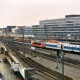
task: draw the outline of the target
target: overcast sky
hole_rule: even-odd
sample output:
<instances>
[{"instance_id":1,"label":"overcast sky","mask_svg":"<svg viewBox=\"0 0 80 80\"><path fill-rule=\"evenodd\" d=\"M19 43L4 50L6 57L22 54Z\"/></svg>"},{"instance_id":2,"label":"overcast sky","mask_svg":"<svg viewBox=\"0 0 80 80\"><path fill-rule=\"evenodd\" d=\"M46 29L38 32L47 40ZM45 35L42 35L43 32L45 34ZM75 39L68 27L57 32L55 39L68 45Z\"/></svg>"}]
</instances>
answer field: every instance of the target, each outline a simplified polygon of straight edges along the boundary
<instances>
[{"instance_id":1,"label":"overcast sky","mask_svg":"<svg viewBox=\"0 0 80 80\"><path fill-rule=\"evenodd\" d=\"M16 25L20 26L22 25L29 26L39 24L39 21L42 20L49 19L64 18L66 14L80 14L80 0L0 0L0 27L6 27L8 25Z\"/></svg>"}]
</instances>

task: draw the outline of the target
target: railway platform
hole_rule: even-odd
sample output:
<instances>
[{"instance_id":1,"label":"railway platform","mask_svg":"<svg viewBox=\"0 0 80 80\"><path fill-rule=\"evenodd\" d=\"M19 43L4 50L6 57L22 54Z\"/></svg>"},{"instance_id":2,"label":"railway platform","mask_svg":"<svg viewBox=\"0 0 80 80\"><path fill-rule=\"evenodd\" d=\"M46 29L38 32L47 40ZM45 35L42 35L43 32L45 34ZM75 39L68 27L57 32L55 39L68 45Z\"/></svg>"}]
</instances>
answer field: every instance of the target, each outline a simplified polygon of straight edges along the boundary
<instances>
[{"instance_id":1,"label":"railway platform","mask_svg":"<svg viewBox=\"0 0 80 80\"><path fill-rule=\"evenodd\" d=\"M61 73L62 73L62 66L59 61L58 65L58 69L56 69L57 61L56 62L50 61L46 59L42 58L42 59L41 61L41 57L36 56L38 57L32 57L31 55L27 54L25 55L29 57L32 59L37 62L42 64L47 67L53 70L55 70ZM80 69L78 69L68 66L64 65L64 74L68 76L73 78L75 80L80 80Z\"/></svg>"},{"instance_id":2,"label":"railway platform","mask_svg":"<svg viewBox=\"0 0 80 80\"><path fill-rule=\"evenodd\" d=\"M0 59L2 59L0 62L0 72L3 76L5 80L20 80L15 76L13 75L15 74L11 74L11 69L8 63L7 62L3 62L2 54L0 54Z\"/></svg>"},{"instance_id":3,"label":"railway platform","mask_svg":"<svg viewBox=\"0 0 80 80\"><path fill-rule=\"evenodd\" d=\"M77 53L66 52L65 53L64 57L71 58L71 59L80 60L80 55L76 54ZM54 50L50 50L42 49L42 54L43 53L50 55L56 55L57 53L58 52ZM34 49L39 52L41 52L41 50L38 48Z\"/></svg>"}]
</instances>

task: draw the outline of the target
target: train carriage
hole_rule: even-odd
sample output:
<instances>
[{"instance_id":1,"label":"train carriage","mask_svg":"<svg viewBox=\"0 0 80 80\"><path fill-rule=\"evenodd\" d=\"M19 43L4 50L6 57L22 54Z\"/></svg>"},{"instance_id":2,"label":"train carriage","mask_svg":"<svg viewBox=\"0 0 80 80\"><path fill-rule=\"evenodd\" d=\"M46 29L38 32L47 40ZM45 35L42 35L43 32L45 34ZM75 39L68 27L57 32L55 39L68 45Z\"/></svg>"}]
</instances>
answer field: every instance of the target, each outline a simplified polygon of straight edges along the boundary
<instances>
[{"instance_id":1,"label":"train carriage","mask_svg":"<svg viewBox=\"0 0 80 80\"><path fill-rule=\"evenodd\" d=\"M36 41L32 41L31 44L32 46L39 47L43 47L44 48L45 47L45 43L43 42Z\"/></svg>"},{"instance_id":2,"label":"train carriage","mask_svg":"<svg viewBox=\"0 0 80 80\"><path fill-rule=\"evenodd\" d=\"M74 46L66 43L62 44L64 45L64 49L62 50L68 51L72 51L72 47Z\"/></svg>"},{"instance_id":3,"label":"train carriage","mask_svg":"<svg viewBox=\"0 0 80 80\"><path fill-rule=\"evenodd\" d=\"M58 49L58 45L57 44L59 43L53 43L47 42L46 44L45 42L45 47L48 48L54 49Z\"/></svg>"},{"instance_id":4,"label":"train carriage","mask_svg":"<svg viewBox=\"0 0 80 80\"><path fill-rule=\"evenodd\" d=\"M67 43L52 43L49 42L45 43L45 45L46 49L47 48L60 50L61 49L61 45L65 46L64 47L63 50L66 51L67 51L80 52L80 46L78 45L74 45Z\"/></svg>"},{"instance_id":5,"label":"train carriage","mask_svg":"<svg viewBox=\"0 0 80 80\"><path fill-rule=\"evenodd\" d=\"M80 52L80 46L78 45L73 45L72 49L73 49L74 52Z\"/></svg>"}]
</instances>

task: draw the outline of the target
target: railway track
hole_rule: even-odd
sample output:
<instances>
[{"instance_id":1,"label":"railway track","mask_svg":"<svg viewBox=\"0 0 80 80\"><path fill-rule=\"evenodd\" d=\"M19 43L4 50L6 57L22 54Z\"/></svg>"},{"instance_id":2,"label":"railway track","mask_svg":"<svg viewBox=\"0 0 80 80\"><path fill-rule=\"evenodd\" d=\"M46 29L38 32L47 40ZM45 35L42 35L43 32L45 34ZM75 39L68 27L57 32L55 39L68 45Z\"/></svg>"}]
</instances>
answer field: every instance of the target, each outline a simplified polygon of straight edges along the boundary
<instances>
[{"instance_id":1,"label":"railway track","mask_svg":"<svg viewBox=\"0 0 80 80\"><path fill-rule=\"evenodd\" d=\"M68 66L69 66L80 69L80 60L77 60L66 57L64 57L64 64ZM45 54L43 51L42 56L42 57L51 61L53 61L57 62L57 57L54 55ZM30 46L29 48L25 48L25 52L28 54L32 55L33 53L35 56L35 52L37 56L41 57L41 51L34 51L30 49ZM20 47L19 51L20 50L23 48L21 46L17 45L16 46ZM15 45L15 44L14 43L14 45ZM27 49L27 50L26 51L26 49ZM31 51L31 52L30 53L30 51Z\"/></svg>"},{"instance_id":2,"label":"railway track","mask_svg":"<svg viewBox=\"0 0 80 80\"><path fill-rule=\"evenodd\" d=\"M29 58L30 57L25 57L25 62L29 67L33 67L38 71L46 75L47 77L48 75L51 79L56 80L60 80L60 79L50 74L50 72L46 72L48 71L43 67L34 61ZM13 52L14 50L16 54L22 61L24 61L24 57L22 53L21 55L18 50L17 52L18 48L13 48L15 47L10 46L10 48Z\"/></svg>"},{"instance_id":3,"label":"railway track","mask_svg":"<svg viewBox=\"0 0 80 80\"><path fill-rule=\"evenodd\" d=\"M72 59L67 57L64 57L64 64L78 69L80 69L80 60L75 60L75 59ZM29 47L27 46L27 47L25 46L25 51L27 54L31 54L31 55L36 53L36 55L40 57L41 56L41 51L36 50L36 51L33 51L30 49L30 46ZM49 55L49 54L46 54L44 52L42 53L43 55L42 56L44 58L52 61L55 61L56 62L57 60L56 61L57 57L55 55ZM15 45L20 48L19 50L21 50L23 46L19 46L23 44L19 44L17 43L18 45L17 45L14 43L14 47ZM40 50L41 48L39 48ZM9 41L10 44L10 41ZM28 47L28 48L27 47ZM31 51L31 52L30 51Z\"/></svg>"},{"instance_id":4,"label":"railway track","mask_svg":"<svg viewBox=\"0 0 80 80\"><path fill-rule=\"evenodd\" d=\"M28 57L25 57L25 63L28 64L29 67L33 67L38 71L46 75L46 76L50 76L49 77L53 79L51 80L61 80L62 76L62 74L54 70L54 71L49 68L44 66L41 64L37 62L36 62ZM9 44L7 44L7 45L10 49L16 53L16 55L20 57L20 60L21 58L24 62L24 58L23 54L19 53L19 51L17 50L21 49L15 45ZM73 80L73 79L65 75L64 76L64 80Z\"/></svg>"},{"instance_id":5,"label":"railway track","mask_svg":"<svg viewBox=\"0 0 80 80\"><path fill-rule=\"evenodd\" d=\"M72 67L80 69L80 60L76 60L69 58L64 57L64 64ZM53 61L57 62L57 57L52 55L47 55L49 54L42 53L42 57L51 61ZM34 55L35 53L36 52L36 55L40 57L41 56L41 52L37 52L35 50ZM32 50L32 52L33 52L33 51Z\"/></svg>"}]
</instances>

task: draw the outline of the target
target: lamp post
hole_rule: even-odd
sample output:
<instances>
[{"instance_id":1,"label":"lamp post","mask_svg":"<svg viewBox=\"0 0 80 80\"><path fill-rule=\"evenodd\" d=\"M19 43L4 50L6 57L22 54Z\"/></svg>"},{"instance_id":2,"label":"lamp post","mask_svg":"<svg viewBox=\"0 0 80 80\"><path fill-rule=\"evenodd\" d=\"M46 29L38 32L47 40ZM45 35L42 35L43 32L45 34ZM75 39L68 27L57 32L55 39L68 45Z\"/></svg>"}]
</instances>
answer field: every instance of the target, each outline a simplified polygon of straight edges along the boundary
<instances>
[{"instance_id":1,"label":"lamp post","mask_svg":"<svg viewBox=\"0 0 80 80\"><path fill-rule=\"evenodd\" d=\"M62 80L64 80L64 55L63 50L64 46L62 45L61 46L62 57Z\"/></svg>"}]
</instances>

